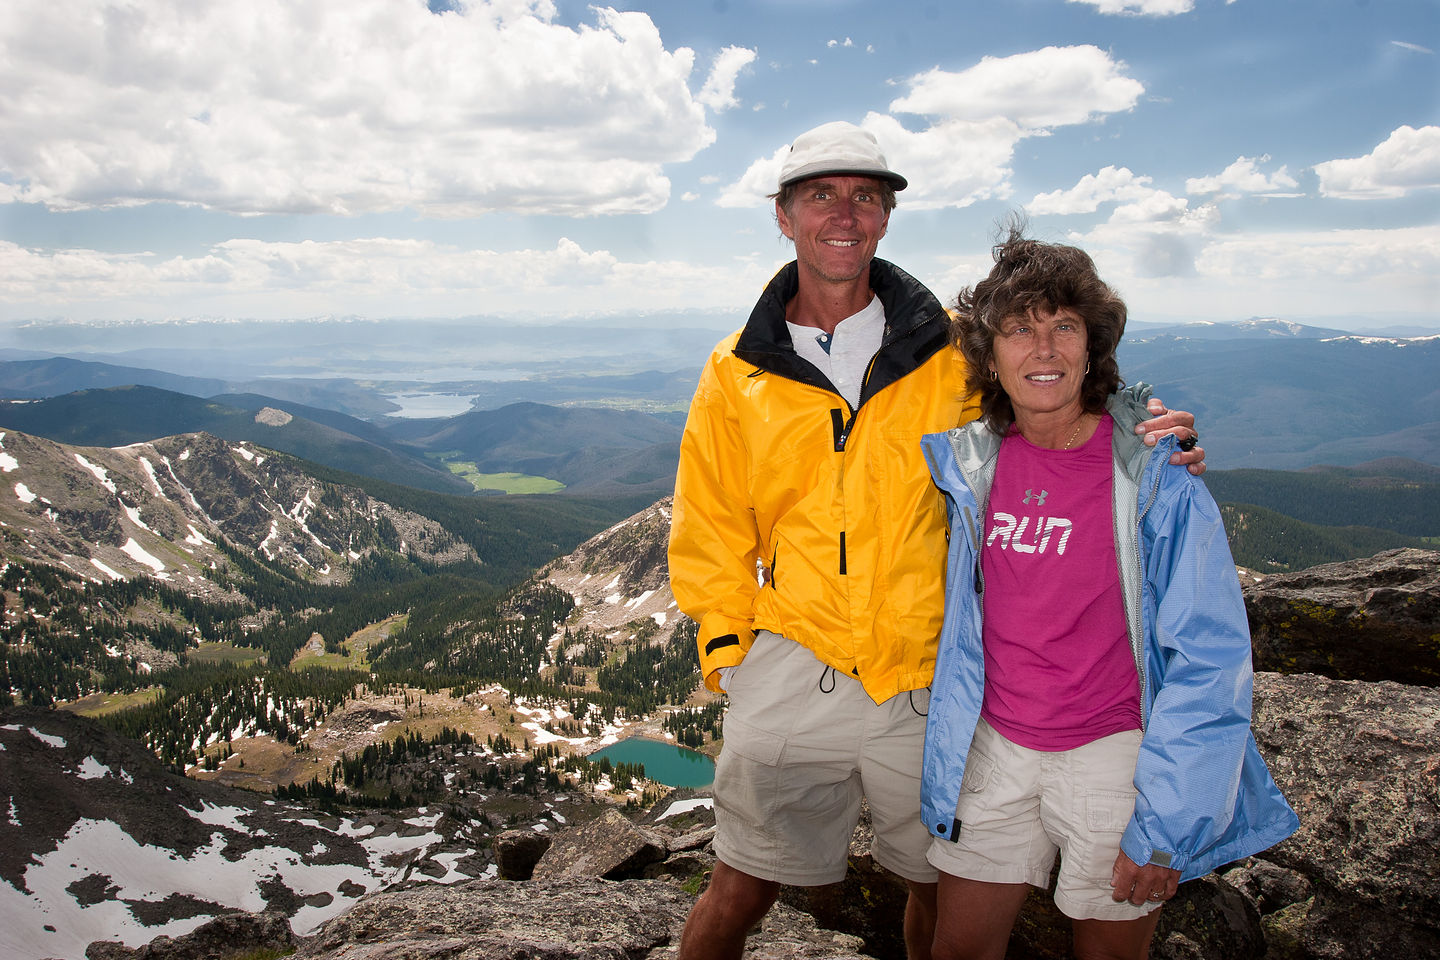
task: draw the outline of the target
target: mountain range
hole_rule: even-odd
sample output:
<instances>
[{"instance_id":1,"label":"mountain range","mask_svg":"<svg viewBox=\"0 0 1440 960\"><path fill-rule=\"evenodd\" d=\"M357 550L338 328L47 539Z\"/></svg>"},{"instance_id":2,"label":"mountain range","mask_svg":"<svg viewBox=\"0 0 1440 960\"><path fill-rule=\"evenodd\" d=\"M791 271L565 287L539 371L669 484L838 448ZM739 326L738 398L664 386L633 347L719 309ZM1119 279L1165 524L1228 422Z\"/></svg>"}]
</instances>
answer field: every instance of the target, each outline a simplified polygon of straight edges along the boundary
<instances>
[{"instance_id":1,"label":"mountain range","mask_svg":"<svg viewBox=\"0 0 1440 960\"><path fill-rule=\"evenodd\" d=\"M705 353L718 334L701 329L545 329L543 344L557 357L527 367L518 360L542 332L523 328L446 326L456 340L446 362L421 375L411 366L386 364L379 345L398 345L399 334L362 325L378 338L371 356L349 351L302 377L282 375L288 365L272 357L270 377L216 378L108 362L137 354L178 363L195 354L195 369L217 369L216 354L185 347L207 324L177 327L172 349L91 354L94 359L31 356L0 361L0 396L38 402L29 412L16 403L0 408L0 425L71 442L109 445L198 430L263 444L341 469L433 490L469 490L441 460L474 462L482 473L520 473L547 477L577 492L665 494L673 472L679 429ZM1274 318L1172 327L1135 322L1118 351L1125 380L1150 382L1169 406L1195 412L1211 469L1299 469L1317 464L1352 465L1395 456L1440 465L1440 337L1362 337ZM471 404L468 413L423 419L394 416L408 395ZM268 325L278 341L317 336L332 325ZM254 338L239 340L234 365L254 371L262 363ZM248 422L264 408L285 411L297 422L284 428ZM173 395L107 390L132 385L158 388ZM601 418L572 412L598 408L619 411ZM120 330L98 342L117 346ZM345 367L365 371L366 376L343 375ZM240 335L209 324L212 334ZM415 356L418 342L401 351Z\"/></svg>"}]
</instances>

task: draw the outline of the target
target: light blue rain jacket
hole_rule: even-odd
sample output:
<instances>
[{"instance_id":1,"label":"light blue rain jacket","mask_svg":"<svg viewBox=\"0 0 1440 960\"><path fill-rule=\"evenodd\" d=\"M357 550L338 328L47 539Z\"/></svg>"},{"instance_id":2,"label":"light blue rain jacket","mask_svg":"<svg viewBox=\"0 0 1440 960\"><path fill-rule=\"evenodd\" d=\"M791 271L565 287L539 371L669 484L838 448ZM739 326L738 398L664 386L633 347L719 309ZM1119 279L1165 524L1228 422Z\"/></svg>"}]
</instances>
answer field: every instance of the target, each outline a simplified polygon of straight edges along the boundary
<instances>
[{"instance_id":1,"label":"light blue rain jacket","mask_svg":"<svg viewBox=\"0 0 1440 960\"><path fill-rule=\"evenodd\" d=\"M1112 396L1108 404L1114 421L1113 511L1118 565L1139 687L1144 730L1134 781L1139 796L1120 847L1137 865L1152 863L1180 870L1185 881L1272 846L1295 831L1299 822L1270 776L1251 733L1252 681L1251 649L1245 607L1217 505L1200 480L1167 461L1176 441L1171 436L1149 449L1133 433L1133 425L1146 417L1143 401L1150 389L1143 384ZM926 435L922 442L934 480L946 495L950 530L945 611L927 724L921 811L933 836L955 840L961 827L955 816L966 759L980 713L984 686L980 541L1001 438L978 421L946 433Z\"/></svg>"}]
</instances>

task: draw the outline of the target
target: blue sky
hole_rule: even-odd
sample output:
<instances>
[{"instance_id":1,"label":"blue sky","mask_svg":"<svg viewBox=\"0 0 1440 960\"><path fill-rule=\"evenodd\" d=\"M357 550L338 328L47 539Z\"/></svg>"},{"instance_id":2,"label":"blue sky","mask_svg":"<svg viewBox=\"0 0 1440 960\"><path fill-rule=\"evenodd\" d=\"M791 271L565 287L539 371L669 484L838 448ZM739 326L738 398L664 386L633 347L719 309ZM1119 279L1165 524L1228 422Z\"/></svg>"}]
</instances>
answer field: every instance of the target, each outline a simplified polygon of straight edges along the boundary
<instances>
[{"instance_id":1,"label":"blue sky","mask_svg":"<svg viewBox=\"0 0 1440 960\"><path fill-rule=\"evenodd\" d=\"M791 257L765 201L787 141L814 124L841 118L873 129L895 168L911 180L879 251L931 285L944 300L985 274L995 225L1009 210L1025 210L1034 234L1085 246L1140 320L1235 320L1262 315L1369 331L1400 324L1440 327L1440 5L1436 0L1073 0L830 2L815 0L677 0L598 6L570 0L237 0L7 0L0 8L0 323L53 318L86 323L184 318L281 319L322 316L542 318L745 311L776 267Z\"/></svg>"}]
</instances>

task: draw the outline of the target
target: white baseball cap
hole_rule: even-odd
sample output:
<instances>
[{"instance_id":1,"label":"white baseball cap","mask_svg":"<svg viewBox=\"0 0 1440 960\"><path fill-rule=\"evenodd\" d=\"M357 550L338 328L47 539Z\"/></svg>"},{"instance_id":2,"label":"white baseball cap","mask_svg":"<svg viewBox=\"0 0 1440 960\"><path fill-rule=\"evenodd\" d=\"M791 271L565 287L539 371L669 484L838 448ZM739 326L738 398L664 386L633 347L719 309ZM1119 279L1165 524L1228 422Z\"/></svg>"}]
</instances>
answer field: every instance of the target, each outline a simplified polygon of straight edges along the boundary
<instances>
[{"instance_id":1,"label":"white baseball cap","mask_svg":"<svg viewBox=\"0 0 1440 960\"><path fill-rule=\"evenodd\" d=\"M782 165L778 181L780 187L802 180L827 175L868 176L887 181L897 190L904 190L909 183L904 177L890 170L873 134L848 122L836 121L821 125L800 135L794 141Z\"/></svg>"}]
</instances>

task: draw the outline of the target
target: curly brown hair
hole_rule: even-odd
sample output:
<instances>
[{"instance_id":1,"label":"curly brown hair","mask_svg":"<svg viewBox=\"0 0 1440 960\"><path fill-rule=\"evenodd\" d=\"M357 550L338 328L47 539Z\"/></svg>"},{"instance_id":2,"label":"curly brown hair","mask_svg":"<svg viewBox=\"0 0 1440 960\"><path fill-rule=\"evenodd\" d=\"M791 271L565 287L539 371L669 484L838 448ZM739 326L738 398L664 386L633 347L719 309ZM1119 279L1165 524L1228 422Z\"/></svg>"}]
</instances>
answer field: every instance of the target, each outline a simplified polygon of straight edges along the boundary
<instances>
[{"instance_id":1,"label":"curly brown hair","mask_svg":"<svg viewBox=\"0 0 1440 960\"><path fill-rule=\"evenodd\" d=\"M994 355L993 342L1006 318L1029 315L1033 309L1048 314L1062 308L1073 310L1085 322L1089 368L1081 388L1081 404L1088 413L1102 413L1107 397L1123 384L1115 354L1127 320L1127 308L1119 296L1099 277L1091 257L1077 247L1025 238L1023 221L1010 223L1005 240L992 248L995 266L986 279L959 292L952 314L949 337L968 362L967 386L980 397L981 417L996 433L1004 433L1014 421L1013 405L998 381L989 375Z\"/></svg>"}]
</instances>

